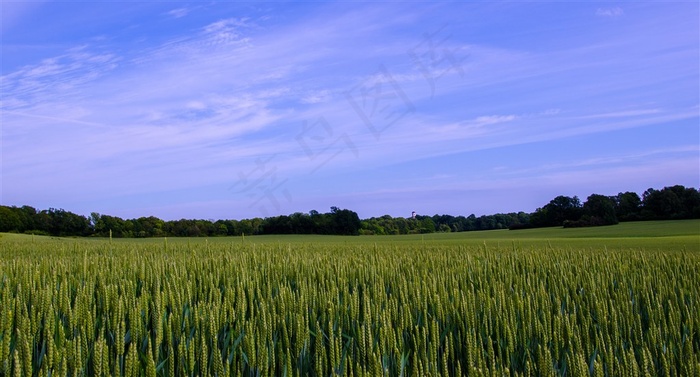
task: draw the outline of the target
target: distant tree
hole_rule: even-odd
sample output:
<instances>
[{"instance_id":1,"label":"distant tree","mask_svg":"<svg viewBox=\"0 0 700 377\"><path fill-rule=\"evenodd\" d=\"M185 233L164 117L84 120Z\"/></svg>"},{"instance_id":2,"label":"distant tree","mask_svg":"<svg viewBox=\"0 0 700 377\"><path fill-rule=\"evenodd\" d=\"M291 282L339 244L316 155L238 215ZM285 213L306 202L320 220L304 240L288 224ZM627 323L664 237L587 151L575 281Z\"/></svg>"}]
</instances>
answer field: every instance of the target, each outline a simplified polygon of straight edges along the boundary
<instances>
[{"instance_id":1,"label":"distant tree","mask_svg":"<svg viewBox=\"0 0 700 377\"><path fill-rule=\"evenodd\" d=\"M290 219L291 225L294 230L294 233L299 234L311 234L318 233L314 227L314 223L311 217L311 214L307 214L299 212L297 212L290 215Z\"/></svg>"},{"instance_id":2,"label":"distant tree","mask_svg":"<svg viewBox=\"0 0 700 377\"><path fill-rule=\"evenodd\" d=\"M358 214L348 209L340 209L337 207L331 207L331 211L330 215L332 224L333 234L344 235L359 235L359 231L361 227L361 223Z\"/></svg>"},{"instance_id":3,"label":"distant tree","mask_svg":"<svg viewBox=\"0 0 700 377\"><path fill-rule=\"evenodd\" d=\"M541 227L550 226L549 216L547 206L538 208L530 215L530 220L531 226L536 227Z\"/></svg>"},{"instance_id":4,"label":"distant tree","mask_svg":"<svg viewBox=\"0 0 700 377\"><path fill-rule=\"evenodd\" d=\"M551 226L559 226L563 225L564 221L576 221L582 216L582 206L578 197L558 196L544 206L536 210L530 217L531 224L538 227Z\"/></svg>"},{"instance_id":5,"label":"distant tree","mask_svg":"<svg viewBox=\"0 0 700 377\"><path fill-rule=\"evenodd\" d=\"M134 224L133 234L137 237L153 237L162 236L164 233L163 229L165 221L153 216L148 217L141 217L130 221Z\"/></svg>"},{"instance_id":6,"label":"distant tree","mask_svg":"<svg viewBox=\"0 0 700 377\"><path fill-rule=\"evenodd\" d=\"M36 229L46 233L50 234L51 230L52 222L51 218L46 210L41 210L43 211L38 211L34 219L34 224Z\"/></svg>"},{"instance_id":7,"label":"distant tree","mask_svg":"<svg viewBox=\"0 0 700 377\"><path fill-rule=\"evenodd\" d=\"M263 233L268 234L290 234L295 233L291 223L289 216L281 215L283 216L270 217L265 219L263 223Z\"/></svg>"},{"instance_id":8,"label":"distant tree","mask_svg":"<svg viewBox=\"0 0 700 377\"><path fill-rule=\"evenodd\" d=\"M530 220L530 214L521 211L517 213L517 219L518 223L523 224L529 224Z\"/></svg>"},{"instance_id":9,"label":"distant tree","mask_svg":"<svg viewBox=\"0 0 700 377\"><path fill-rule=\"evenodd\" d=\"M78 215L62 209L57 209L51 208L46 212L50 220L50 226L49 233L58 236L85 236L90 234L91 232L90 222L87 217Z\"/></svg>"},{"instance_id":10,"label":"distant tree","mask_svg":"<svg viewBox=\"0 0 700 377\"><path fill-rule=\"evenodd\" d=\"M641 215L641 209L642 201L638 194L634 192L619 192L615 198L615 209L617 218L621 221L628 221L639 220Z\"/></svg>"},{"instance_id":11,"label":"distant tree","mask_svg":"<svg viewBox=\"0 0 700 377\"><path fill-rule=\"evenodd\" d=\"M227 231L226 235L231 236L239 236L241 232L238 232L238 221L236 220L222 220L222 223L226 226L227 230Z\"/></svg>"},{"instance_id":12,"label":"distant tree","mask_svg":"<svg viewBox=\"0 0 700 377\"><path fill-rule=\"evenodd\" d=\"M588 225L611 225L619 223L615 212L615 202L614 198L597 194L591 194L583 205L584 219L578 221L584 221L588 223Z\"/></svg>"},{"instance_id":13,"label":"distant tree","mask_svg":"<svg viewBox=\"0 0 700 377\"><path fill-rule=\"evenodd\" d=\"M184 237L188 236L188 229L191 225L195 225L189 223L189 220L183 219L178 220L173 220L166 222L165 228L168 235L178 237Z\"/></svg>"},{"instance_id":14,"label":"distant tree","mask_svg":"<svg viewBox=\"0 0 700 377\"><path fill-rule=\"evenodd\" d=\"M664 190L670 190L681 200L681 207L673 217L675 218L684 219L695 217L700 217L700 197L700 193L697 189L689 187L687 188L681 185L672 186L664 188Z\"/></svg>"},{"instance_id":15,"label":"distant tree","mask_svg":"<svg viewBox=\"0 0 700 377\"><path fill-rule=\"evenodd\" d=\"M476 218L475 214L470 214L465 220L464 230L467 231L478 230L476 226Z\"/></svg>"},{"instance_id":16,"label":"distant tree","mask_svg":"<svg viewBox=\"0 0 700 377\"><path fill-rule=\"evenodd\" d=\"M188 237L198 237L202 235L202 231L201 230L196 224L197 223L191 223L187 228L185 235Z\"/></svg>"},{"instance_id":17,"label":"distant tree","mask_svg":"<svg viewBox=\"0 0 700 377\"><path fill-rule=\"evenodd\" d=\"M420 233L434 233L436 230L435 224L432 219L432 218L426 216L420 220Z\"/></svg>"},{"instance_id":18,"label":"distant tree","mask_svg":"<svg viewBox=\"0 0 700 377\"><path fill-rule=\"evenodd\" d=\"M396 221L390 216L388 215L384 215L379 218L381 226L385 231L384 235L385 234L390 235L395 235L400 234L400 230L398 225Z\"/></svg>"},{"instance_id":19,"label":"distant tree","mask_svg":"<svg viewBox=\"0 0 700 377\"><path fill-rule=\"evenodd\" d=\"M263 219L261 218L256 218L258 217L251 219L250 222L252 229L252 233L250 234L256 234L254 235L262 234L262 229Z\"/></svg>"},{"instance_id":20,"label":"distant tree","mask_svg":"<svg viewBox=\"0 0 700 377\"><path fill-rule=\"evenodd\" d=\"M657 190L650 188L643 193L643 215L648 219L670 219L675 217L673 216L682 210L682 201L674 191L666 189Z\"/></svg>"},{"instance_id":21,"label":"distant tree","mask_svg":"<svg viewBox=\"0 0 700 377\"><path fill-rule=\"evenodd\" d=\"M218 220L213 224L216 230L215 234L213 235L218 236L224 236L228 235L228 230L227 221L225 220Z\"/></svg>"},{"instance_id":22,"label":"distant tree","mask_svg":"<svg viewBox=\"0 0 700 377\"><path fill-rule=\"evenodd\" d=\"M582 206L578 197L558 196L531 214L523 212L513 213L499 213L477 217L473 214L466 217L449 215L417 216L410 218L384 216L362 220L351 210L332 207L330 213L320 213L313 209L307 214L300 212L263 219L259 218L236 220L197 220L183 219L167 222L153 216L127 220L94 212L87 218L61 209L37 210L30 206L0 206L0 231L27 232L65 236L82 236L89 235L121 237L186 236L206 236L274 234L404 234L419 233L500 229L519 229L540 226L584 226L613 224L617 221L700 218L700 191L695 188L676 185L657 190L652 188L646 190L641 198L634 192L622 192L612 197L596 194L590 195Z\"/></svg>"},{"instance_id":23,"label":"distant tree","mask_svg":"<svg viewBox=\"0 0 700 377\"><path fill-rule=\"evenodd\" d=\"M700 218L700 190L693 188L687 188L685 191L684 201L684 205L686 208L688 214L688 218Z\"/></svg>"},{"instance_id":24,"label":"distant tree","mask_svg":"<svg viewBox=\"0 0 700 377\"><path fill-rule=\"evenodd\" d=\"M311 210L309 213L309 218L311 225L314 234L330 234L330 219L328 215L319 213L317 210Z\"/></svg>"},{"instance_id":25,"label":"distant tree","mask_svg":"<svg viewBox=\"0 0 700 377\"><path fill-rule=\"evenodd\" d=\"M181 219L179 220L169 221L164 224L164 228L165 234L178 237L194 237L207 236L210 230L212 235L215 233L213 223L206 220L201 220ZM211 230L208 228L211 224Z\"/></svg>"},{"instance_id":26,"label":"distant tree","mask_svg":"<svg viewBox=\"0 0 700 377\"><path fill-rule=\"evenodd\" d=\"M5 206L0 206L0 232L8 232L12 231L19 232L22 226L22 223L18 214L16 210L11 207Z\"/></svg>"},{"instance_id":27,"label":"distant tree","mask_svg":"<svg viewBox=\"0 0 700 377\"><path fill-rule=\"evenodd\" d=\"M116 238L124 237L128 237L128 234L126 232L125 222L122 218L106 215L101 215L94 212L91 216L91 221L94 221L93 226L95 234L99 236L106 237L112 232L112 236Z\"/></svg>"},{"instance_id":28,"label":"distant tree","mask_svg":"<svg viewBox=\"0 0 700 377\"><path fill-rule=\"evenodd\" d=\"M694 188L686 188L681 185L677 185L657 190L650 188L644 192L642 201L643 203L642 216L647 219L683 219L687 218L700 217L700 192Z\"/></svg>"},{"instance_id":29,"label":"distant tree","mask_svg":"<svg viewBox=\"0 0 700 377\"><path fill-rule=\"evenodd\" d=\"M379 218L371 217L373 218L366 219L361 221L361 234L370 235L383 235L388 234L384 226L387 224L383 218Z\"/></svg>"},{"instance_id":30,"label":"distant tree","mask_svg":"<svg viewBox=\"0 0 700 377\"><path fill-rule=\"evenodd\" d=\"M238 222L237 236L238 235L250 235L255 234L254 232L254 228L252 220L248 219L244 219Z\"/></svg>"},{"instance_id":31,"label":"distant tree","mask_svg":"<svg viewBox=\"0 0 700 377\"><path fill-rule=\"evenodd\" d=\"M415 229L415 223L416 225L415 219L412 219L412 223L409 222L406 218L402 217L395 217L397 218L393 218L393 223L395 224L395 228L398 230L397 234L408 234L412 230L410 229Z\"/></svg>"},{"instance_id":32,"label":"distant tree","mask_svg":"<svg viewBox=\"0 0 700 377\"><path fill-rule=\"evenodd\" d=\"M22 223L22 231L25 232L37 229L37 222L36 224L37 213L38 213L36 209L30 206L25 205L21 207L20 206L18 214Z\"/></svg>"},{"instance_id":33,"label":"distant tree","mask_svg":"<svg viewBox=\"0 0 700 377\"><path fill-rule=\"evenodd\" d=\"M195 221L195 225L200 229L200 236L206 236L204 237L215 236L217 233L217 228L215 224L214 220L209 219L207 220L203 219L199 219Z\"/></svg>"},{"instance_id":34,"label":"distant tree","mask_svg":"<svg viewBox=\"0 0 700 377\"><path fill-rule=\"evenodd\" d=\"M124 237L128 237L129 238L134 237L134 226L135 228L134 220L133 220L128 219L123 221L124 226L123 231Z\"/></svg>"}]
</instances>

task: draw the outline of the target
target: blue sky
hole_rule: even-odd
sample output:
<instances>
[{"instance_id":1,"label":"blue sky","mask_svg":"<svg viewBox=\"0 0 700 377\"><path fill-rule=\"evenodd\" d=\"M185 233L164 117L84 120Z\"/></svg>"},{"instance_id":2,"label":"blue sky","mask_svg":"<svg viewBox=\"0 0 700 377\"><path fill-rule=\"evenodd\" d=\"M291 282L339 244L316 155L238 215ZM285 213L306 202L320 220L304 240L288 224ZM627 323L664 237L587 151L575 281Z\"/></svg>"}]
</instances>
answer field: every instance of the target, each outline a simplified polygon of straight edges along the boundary
<instances>
[{"instance_id":1,"label":"blue sky","mask_svg":"<svg viewBox=\"0 0 700 377\"><path fill-rule=\"evenodd\" d=\"M558 2L397 3L393 2L292 3L80 2L2 2L1 81L2 161L0 203L60 208L86 215L93 211L129 218L154 215L163 218L241 219L311 211L327 212L331 206L352 209L363 218L385 215L408 217L414 209L418 214L476 215L534 210L558 195L614 194L673 185L700 186L700 15L698 2Z\"/></svg>"}]
</instances>

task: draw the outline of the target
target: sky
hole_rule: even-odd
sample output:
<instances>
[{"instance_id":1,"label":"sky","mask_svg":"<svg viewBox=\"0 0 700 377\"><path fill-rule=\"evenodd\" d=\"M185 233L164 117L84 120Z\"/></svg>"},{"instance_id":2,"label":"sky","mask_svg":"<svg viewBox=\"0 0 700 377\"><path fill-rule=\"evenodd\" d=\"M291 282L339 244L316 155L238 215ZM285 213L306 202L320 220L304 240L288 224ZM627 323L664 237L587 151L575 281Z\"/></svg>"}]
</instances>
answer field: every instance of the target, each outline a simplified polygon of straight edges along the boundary
<instances>
[{"instance_id":1,"label":"sky","mask_svg":"<svg viewBox=\"0 0 700 377\"><path fill-rule=\"evenodd\" d=\"M559 195L586 197L594 193L606 195L677 185L700 187L700 5L693 2L482 2L460 3L398 2L116 2L1 2L0 142L0 204L62 209L87 216L92 212L130 218L153 215L164 219L238 219L347 208L362 217L448 214L464 216L535 210Z\"/></svg>"}]
</instances>

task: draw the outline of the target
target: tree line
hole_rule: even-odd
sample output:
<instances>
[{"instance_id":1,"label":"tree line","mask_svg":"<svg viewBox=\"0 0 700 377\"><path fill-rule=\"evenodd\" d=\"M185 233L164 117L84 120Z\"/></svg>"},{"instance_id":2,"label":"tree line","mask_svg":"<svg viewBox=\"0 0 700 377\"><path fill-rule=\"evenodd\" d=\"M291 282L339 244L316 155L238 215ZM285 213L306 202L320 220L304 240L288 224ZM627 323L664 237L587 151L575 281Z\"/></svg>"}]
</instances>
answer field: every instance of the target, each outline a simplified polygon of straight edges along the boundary
<instances>
[{"instance_id":1,"label":"tree line","mask_svg":"<svg viewBox=\"0 0 700 377\"><path fill-rule=\"evenodd\" d=\"M128 219L93 212L88 218L62 209L38 210L30 206L0 206L0 232L11 232L59 236L138 237L200 237L282 234L389 235L503 229L517 229L554 226L572 227L610 225L623 221L655 220L700 218L700 190L677 185L657 190L651 188L645 191L641 197L635 192L626 192L611 196L592 194L582 204L578 197L558 196L531 214L523 212L477 216L423 215L408 218L385 216L362 219L353 211L332 206L330 212L323 213L313 210L308 213L297 213L272 217L237 220L199 220L185 219L166 221L153 216Z\"/></svg>"},{"instance_id":2,"label":"tree line","mask_svg":"<svg viewBox=\"0 0 700 377\"><path fill-rule=\"evenodd\" d=\"M359 234L374 235L415 234L422 233L445 232L457 232L481 230L508 229L512 224L528 224L530 215L524 212L513 213L476 216L473 214L466 216L439 215L427 216L418 215L413 218L393 217L386 215L362 220L362 226Z\"/></svg>"},{"instance_id":3,"label":"tree line","mask_svg":"<svg viewBox=\"0 0 700 377\"><path fill-rule=\"evenodd\" d=\"M589 195L585 202L581 203L578 197L557 196L546 205L536 210L530 217L530 222L519 227L541 227L554 226L575 227L609 225L614 225L621 221L658 220L683 219L700 218L700 191L694 188L687 188L681 185L676 185L658 190L651 188L645 191L641 198L636 192L626 192L611 196L596 194Z\"/></svg>"},{"instance_id":4,"label":"tree line","mask_svg":"<svg viewBox=\"0 0 700 377\"><path fill-rule=\"evenodd\" d=\"M60 209L37 210L30 206L19 207L0 206L0 232L11 232L58 236L89 236L127 238L161 237L166 236L180 237L261 235L262 234L319 234L358 235L361 223L359 217L354 211L332 207L330 213L321 213L313 210L307 214L297 213L287 216L283 216L237 220L219 220L185 219L166 221L153 216L128 219L93 212L89 217L79 215Z\"/></svg>"}]
</instances>

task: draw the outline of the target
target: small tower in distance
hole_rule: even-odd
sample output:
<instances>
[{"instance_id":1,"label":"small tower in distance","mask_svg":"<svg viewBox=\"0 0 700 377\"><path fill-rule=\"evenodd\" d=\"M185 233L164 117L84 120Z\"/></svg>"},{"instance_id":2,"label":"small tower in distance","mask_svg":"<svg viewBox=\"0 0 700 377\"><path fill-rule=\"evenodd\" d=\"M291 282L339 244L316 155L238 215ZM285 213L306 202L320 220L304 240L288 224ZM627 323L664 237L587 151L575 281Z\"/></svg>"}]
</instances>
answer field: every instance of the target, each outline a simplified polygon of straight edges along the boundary
<instances>
[{"instance_id":1,"label":"small tower in distance","mask_svg":"<svg viewBox=\"0 0 700 377\"><path fill-rule=\"evenodd\" d=\"M414 219L416 218L416 213L417 212L413 211L412 212L411 218Z\"/></svg>"}]
</instances>

